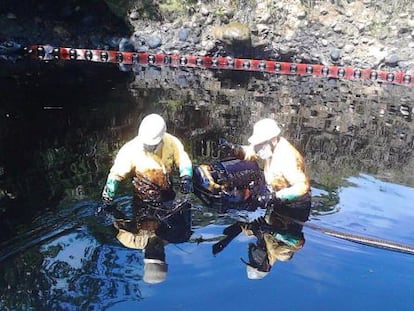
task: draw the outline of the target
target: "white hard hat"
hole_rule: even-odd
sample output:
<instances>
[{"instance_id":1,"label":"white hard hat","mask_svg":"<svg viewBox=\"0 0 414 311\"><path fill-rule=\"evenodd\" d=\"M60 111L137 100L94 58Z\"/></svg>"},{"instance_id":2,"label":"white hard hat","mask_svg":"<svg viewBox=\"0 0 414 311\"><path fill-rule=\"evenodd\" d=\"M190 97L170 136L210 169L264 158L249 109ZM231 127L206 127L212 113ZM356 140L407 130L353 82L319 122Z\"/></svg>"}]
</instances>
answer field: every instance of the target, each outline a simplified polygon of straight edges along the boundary
<instances>
[{"instance_id":1,"label":"white hard hat","mask_svg":"<svg viewBox=\"0 0 414 311\"><path fill-rule=\"evenodd\" d=\"M248 142L253 145L257 145L267 141L279 135L281 131L275 120L269 118L265 118L255 123L252 136L248 139Z\"/></svg>"},{"instance_id":2,"label":"white hard hat","mask_svg":"<svg viewBox=\"0 0 414 311\"><path fill-rule=\"evenodd\" d=\"M139 139L146 145L154 146L160 143L166 131L166 124L164 119L160 115L156 114L148 114L142 121L139 127L138 134Z\"/></svg>"},{"instance_id":3,"label":"white hard hat","mask_svg":"<svg viewBox=\"0 0 414 311\"><path fill-rule=\"evenodd\" d=\"M160 260L156 259L144 259L144 273L143 278L144 282L151 284L155 284L163 282L167 279L166 278L168 270L168 265L164 262Z\"/></svg>"},{"instance_id":4,"label":"white hard hat","mask_svg":"<svg viewBox=\"0 0 414 311\"><path fill-rule=\"evenodd\" d=\"M246 267L247 277L250 279L261 279L265 277L269 272L267 272L261 271L256 268L253 267L249 265L246 265Z\"/></svg>"}]
</instances>

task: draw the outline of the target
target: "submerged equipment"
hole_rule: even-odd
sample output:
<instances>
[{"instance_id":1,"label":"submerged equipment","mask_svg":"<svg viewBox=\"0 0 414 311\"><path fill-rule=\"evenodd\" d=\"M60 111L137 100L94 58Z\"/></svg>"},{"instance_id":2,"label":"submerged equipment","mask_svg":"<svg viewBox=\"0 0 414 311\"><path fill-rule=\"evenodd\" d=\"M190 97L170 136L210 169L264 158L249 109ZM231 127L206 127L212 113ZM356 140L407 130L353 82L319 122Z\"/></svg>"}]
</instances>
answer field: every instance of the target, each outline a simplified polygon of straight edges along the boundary
<instances>
[{"instance_id":1,"label":"submerged equipment","mask_svg":"<svg viewBox=\"0 0 414 311\"><path fill-rule=\"evenodd\" d=\"M263 173L256 161L247 161L231 158L208 164L195 165L193 174L194 184L194 192L205 204L219 207L224 205L228 208L236 205L240 207L245 207L244 204L249 202L253 196L261 192L266 187Z\"/></svg>"}]
</instances>

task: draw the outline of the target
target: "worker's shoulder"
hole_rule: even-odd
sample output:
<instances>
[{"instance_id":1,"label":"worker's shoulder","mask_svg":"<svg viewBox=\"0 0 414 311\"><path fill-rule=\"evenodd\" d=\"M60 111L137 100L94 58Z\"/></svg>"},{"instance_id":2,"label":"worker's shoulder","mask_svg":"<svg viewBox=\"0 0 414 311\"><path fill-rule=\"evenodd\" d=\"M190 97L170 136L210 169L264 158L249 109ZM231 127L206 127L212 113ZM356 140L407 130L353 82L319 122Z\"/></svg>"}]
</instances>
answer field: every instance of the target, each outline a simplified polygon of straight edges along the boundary
<instances>
[{"instance_id":1,"label":"worker's shoulder","mask_svg":"<svg viewBox=\"0 0 414 311\"><path fill-rule=\"evenodd\" d=\"M165 133L164 138L163 138L165 142L175 144L182 144L182 143L179 138L169 133Z\"/></svg>"},{"instance_id":2,"label":"worker's shoulder","mask_svg":"<svg viewBox=\"0 0 414 311\"><path fill-rule=\"evenodd\" d=\"M283 137L280 137L279 143L279 148L276 149L278 149L280 153L284 153L285 155L289 154L293 154L298 157L302 157L302 155L296 147L287 139Z\"/></svg>"},{"instance_id":3,"label":"worker's shoulder","mask_svg":"<svg viewBox=\"0 0 414 311\"><path fill-rule=\"evenodd\" d=\"M124 152L128 151L132 149L136 151L137 151L144 148L142 144L138 138L139 137L134 137L134 138L128 141L120 148L119 152Z\"/></svg>"}]
</instances>

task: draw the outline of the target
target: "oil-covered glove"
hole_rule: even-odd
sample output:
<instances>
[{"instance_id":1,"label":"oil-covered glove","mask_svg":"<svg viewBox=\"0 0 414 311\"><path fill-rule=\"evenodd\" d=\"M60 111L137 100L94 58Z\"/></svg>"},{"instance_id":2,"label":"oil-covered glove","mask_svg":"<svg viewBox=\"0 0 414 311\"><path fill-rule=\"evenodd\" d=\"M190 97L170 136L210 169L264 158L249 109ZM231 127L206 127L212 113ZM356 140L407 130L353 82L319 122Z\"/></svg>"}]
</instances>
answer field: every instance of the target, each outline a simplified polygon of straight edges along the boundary
<instances>
[{"instance_id":1,"label":"oil-covered glove","mask_svg":"<svg viewBox=\"0 0 414 311\"><path fill-rule=\"evenodd\" d=\"M185 175L180 178L180 183L181 187L180 188L180 192L184 194L187 194L193 191L193 186L192 177L187 175Z\"/></svg>"},{"instance_id":2,"label":"oil-covered glove","mask_svg":"<svg viewBox=\"0 0 414 311\"><path fill-rule=\"evenodd\" d=\"M281 201L280 198L278 198L275 192L267 192L269 193L261 194L260 194L255 197L258 203L263 206L266 206L272 203L277 203Z\"/></svg>"},{"instance_id":3,"label":"oil-covered glove","mask_svg":"<svg viewBox=\"0 0 414 311\"><path fill-rule=\"evenodd\" d=\"M108 178L108 179L102 193L102 201L105 202L111 203L115 197L116 191L119 185L119 183L117 180L110 178Z\"/></svg>"},{"instance_id":4,"label":"oil-covered glove","mask_svg":"<svg viewBox=\"0 0 414 311\"><path fill-rule=\"evenodd\" d=\"M275 192L268 192L270 193L263 194L256 197L256 199L260 206L266 208L264 219L269 225L273 224L272 216L275 209L283 205L281 199L277 196Z\"/></svg>"},{"instance_id":5,"label":"oil-covered glove","mask_svg":"<svg viewBox=\"0 0 414 311\"><path fill-rule=\"evenodd\" d=\"M102 203L97 207L96 214L99 215L104 212L106 212L111 209L116 192L117 189L119 185L119 183L117 180L110 178L109 177L104 188L102 194L101 199L102 197Z\"/></svg>"},{"instance_id":6,"label":"oil-covered glove","mask_svg":"<svg viewBox=\"0 0 414 311\"><path fill-rule=\"evenodd\" d=\"M96 208L95 215L97 216L106 215L110 214L115 216L115 218L121 218L115 215L118 210L116 209L116 205L113 201L105 200L107 201L103 200L102 201Z\"/></svg>"}]
</instances>

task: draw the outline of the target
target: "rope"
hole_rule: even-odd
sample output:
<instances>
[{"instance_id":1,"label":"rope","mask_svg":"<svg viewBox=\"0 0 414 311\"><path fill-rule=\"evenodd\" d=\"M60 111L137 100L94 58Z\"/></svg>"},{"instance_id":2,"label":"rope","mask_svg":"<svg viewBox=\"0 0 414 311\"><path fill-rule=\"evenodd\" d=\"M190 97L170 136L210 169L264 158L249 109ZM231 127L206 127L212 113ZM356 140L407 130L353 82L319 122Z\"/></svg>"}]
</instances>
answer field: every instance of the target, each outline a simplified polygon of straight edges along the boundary
<instances>
[{"instance_id":1,"label":"rope","mask_svg":"<svg viewBox=\"0 0 414 311\"><path fill-rule=\"evenodd\" d=\"M248 59L241 58L185 55L139 52L124 52L112 50L87 49L83 49L64 47L53 47L49 45L33 45L26 48L26 54L35 59L46 60L72 60L131 65L135 64L161 66L236 70L256 72L263 72L277 74L320 77L358 81L362 80L408 86L414 86L414 75L400 71L389 71L369 69L362 69L350 67L330 66L318 64L310 64L286 62L280 62L272 60Z\"/></svg>"}]
</instances>

